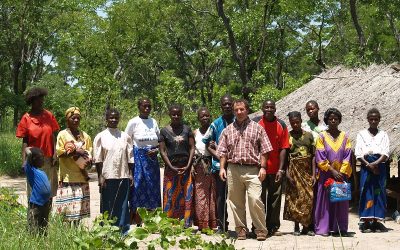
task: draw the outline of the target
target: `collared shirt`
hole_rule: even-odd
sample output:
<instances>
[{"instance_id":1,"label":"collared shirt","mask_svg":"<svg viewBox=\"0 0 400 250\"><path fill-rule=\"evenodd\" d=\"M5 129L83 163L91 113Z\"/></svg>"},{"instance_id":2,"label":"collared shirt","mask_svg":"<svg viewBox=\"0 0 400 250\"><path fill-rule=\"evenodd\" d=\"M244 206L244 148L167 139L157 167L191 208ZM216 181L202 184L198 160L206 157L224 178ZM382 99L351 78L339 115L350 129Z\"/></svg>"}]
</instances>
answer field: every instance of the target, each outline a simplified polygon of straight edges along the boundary
<instances>
[{"instance_id":1,"label":"collared shirt","mask_svg":"<svg viewBox=\"0 0 400 250\"><path fill-rule=\"evenodd\" d=\"M133 145L132 140L128 134L116 128L107 128L96 136L94 140L94 163L103 163L102 174L105 179L117 179L130 178L129 168L128 163L132 163L134 162L132 149Z\"/></svg>"},{"instance_id":2,"label":"collared shirt","mask_svg":"<svg viewBox=\"0 0 400 250\"><path fill-rule=\"evenodd\" d=\"M314 143L316 143L317 138L318 140L318 135L322 132L328 129L327 125L325 124L323 120L319 120L321 121L317 124L319 125L314 124L312 121L308 120L308 121L302 123L301 126L304 131L311 132L314 138Z\"/></svg>"},{"instance_id":3,"label":"collared shirt","mask_svg":"<svg viewBox=\"0 0 400 250\"><path fill-rule=\"evenodd\" d=\"M220 157L226 157L228 163L252 165L259 165L260 161L260 155L272 151L272 146L268 138L264 129L257 123L247 118L240 126L236 121L228 126L226 128L222 133L220 139L217 149L217 155Z\"/></svg>"},{"instance_id":4,"label":"collared shirt","mask_svg":"<svg viewBox=\"0 0 400 250\"><path fill-rule=\"evenodd\" d=\"M201 140L206 144L211 142L212 141L216 141L214 142L218 145L220 140L220 136L221 136L223 130L229 125L227 121L222 117L224 116L221 116L212 122L204 136L205 137ZM220 167L220 163L218 159L214 157L212 157L212 166L211 171L212 173L219 172Z\"/></svg>"},{"instance_id":5,"label":"collared shirt","mask_svg":"<svg viewBox=\"0 0 400 250\"><path fill-rule=\"evenodd\" d=\"M280 119L276 117L273 121L269 121L263 116L259 123L265 130L273 149L268 155L267 168L267 174L275 174L278 172L280 163L280 151L283 149L290 149L289 140L289 135L287 127L285 123Z\"/></svg>"}]
</instances>

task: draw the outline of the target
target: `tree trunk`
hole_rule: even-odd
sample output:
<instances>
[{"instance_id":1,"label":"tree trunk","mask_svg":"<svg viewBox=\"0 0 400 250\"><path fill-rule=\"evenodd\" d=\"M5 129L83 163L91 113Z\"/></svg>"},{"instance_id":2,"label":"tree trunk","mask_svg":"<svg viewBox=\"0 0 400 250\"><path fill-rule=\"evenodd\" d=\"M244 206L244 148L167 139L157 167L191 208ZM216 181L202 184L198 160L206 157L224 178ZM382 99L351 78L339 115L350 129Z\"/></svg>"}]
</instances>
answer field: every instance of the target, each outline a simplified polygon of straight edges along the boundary
<instances>
[{"instance_id":1,"label":"tree trunk","mask_svg":"<svg viewBox=\"0 0 400 250\"><path fill-rule=\"evenodd\" d=\"M356 0L349 0L350 6L350 12L353 22L353 24L357 32L359 43L361 56L365 55L364 54L366 43L365 37L361 26L359 22L357 13Z\"/></svg>"},{"instance_id":2,"label":"tree trunk","mask_svg":"<svg viewBox=\"0 0 400 250\"><path fill-rule=\"evenodd\" d=\"M393 15L389 12L387 12L386 16L387 16L389 23L393 33L395 39L397 44L397 53L400 54L400 31L397 29Z\"/></svg>"},{"instance_id":3,"label":"tree trunk","mask_svg":"<svg viewBox=\"0 0 400 250\"><path fill-rule=\"evenodd\" d=\"M232 56L234 60L238 64L239 68L239 74L243 87L243 97L248 100L249 94L247 90L247 86L246 86L249 80L248 77L246 70L246 66L243 59L240 55L238 51L238 50L235 37L231 26L229 17L226 16L224 10L224 5L223 7L224 1L222 0L217 0L217 9L219 17L222 19L225 28L228 34L229 43Z\"/></svg>"},{"instance_id":4,"label":"tree trunk","mask_svg":"<svg viewBox=\"0 0 400 250\"><path fill-rule=\"evenodd\" d=\"M277 89L282 90L284 86L282 72L283 74L284 59L285 43L284 39L285 33L285 28L281 26L279 26L279 42L277 54L277 60L275 78L275 85Z\"/></svg>"}]
</instances>

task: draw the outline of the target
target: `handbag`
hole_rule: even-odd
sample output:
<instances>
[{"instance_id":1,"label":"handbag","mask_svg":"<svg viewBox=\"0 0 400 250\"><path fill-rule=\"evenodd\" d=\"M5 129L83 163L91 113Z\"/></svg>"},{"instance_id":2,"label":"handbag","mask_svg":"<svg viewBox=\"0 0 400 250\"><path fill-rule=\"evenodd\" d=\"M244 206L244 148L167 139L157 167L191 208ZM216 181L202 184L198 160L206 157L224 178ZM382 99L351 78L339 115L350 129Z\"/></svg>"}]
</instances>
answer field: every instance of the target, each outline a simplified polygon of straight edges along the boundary
<instances>
[{"instance_id":1,"label":"handbag","mask_svg":"<svg viewBox=\"0 0 400 250\"><path fill-rule=\"evenodd\" d=\"M346 201L350 201L351 199L351 184L347 182L338 182L334 181L330 187L329 195L331 203L332 202L337 202Z\"/></svg>"}]
</instances>

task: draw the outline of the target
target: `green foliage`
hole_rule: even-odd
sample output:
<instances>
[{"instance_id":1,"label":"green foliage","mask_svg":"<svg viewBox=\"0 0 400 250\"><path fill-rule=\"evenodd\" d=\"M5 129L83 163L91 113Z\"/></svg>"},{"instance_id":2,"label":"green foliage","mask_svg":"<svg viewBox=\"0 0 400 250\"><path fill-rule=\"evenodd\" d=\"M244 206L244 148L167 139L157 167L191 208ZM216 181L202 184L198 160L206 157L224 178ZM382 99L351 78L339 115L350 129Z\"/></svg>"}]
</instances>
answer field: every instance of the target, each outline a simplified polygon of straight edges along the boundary
<instances>
[{"instance_id":1,"label":"green foliage","mask_svg":"<svg viewBox=\"0 0 400 250\"><path fill-rule=\"evenodd\" d=\"M15 176L23 174L22 167L21 152L22 140L15 137L15 132L0 132L0 175L4 175Z\"/></svg>"},{"instance_id":2,"label":"green foliage","mask_svg":"<svg viewBox=\"0 0 400 250\"><path fill-rule=\"evenodd\" d=\"M34 250L39 249L77 249L73 241L74 237L78 236L85 232L86 229L82 226L74 226L64 223L61 217L57 216L51 217L49 222L49 226L47 230L47 235L36 234L30 231L27 226L26 215L27 209L17 202L17 195L11 190L7 188L0 188L0 249L9 250L30 249Z\"/></svg>"},{"instance_id":3,"label":"green foliage","mask_svg":"<svg viewBox=\"0 0 400 250\"><path fill-rule=\"evenodd\" d=\"M289 94L300 87L309 80L310 76L309 75L305 75L301 78L298 80L293 78L288 75L284 76L285 81L285 85L284 89L280 90L279 90L272 85L266 85L260 88L258 92L252 95L251 97L253 101L251 107L252 110L255 111L260 110L263 102L268 99L273 99L271 100L277 101Z\"/></svg>"}]
</instances>

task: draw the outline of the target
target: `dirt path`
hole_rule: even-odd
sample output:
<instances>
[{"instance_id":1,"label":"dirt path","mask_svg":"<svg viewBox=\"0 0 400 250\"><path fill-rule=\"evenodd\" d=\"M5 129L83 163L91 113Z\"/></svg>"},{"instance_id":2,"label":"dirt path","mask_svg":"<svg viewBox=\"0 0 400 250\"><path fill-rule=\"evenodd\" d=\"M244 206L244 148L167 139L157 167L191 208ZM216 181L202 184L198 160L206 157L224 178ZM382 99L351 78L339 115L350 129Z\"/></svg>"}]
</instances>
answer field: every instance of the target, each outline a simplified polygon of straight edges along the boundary
<instances>
[{"instance_id":1,"label":"dirt path","mask_svg":"<svg viewBox=\"0 0 400 250\"><path fill-rule=\"evenodd\" d=\"M239 250L240 248L247 249L361 249L365 250L370 249L400 249L400 224L395 223L392 219L388 217L385 225L389 230L389 232L383 233L375 233L363 234L358 231L358 218L356 208L355 211L352 210L349 215L349 231L353 237L347 237L342 239L338 237L327 237L317 236L313 237L307 236L300 236L296 237L291 234L293 230L293 223L288 221L281 220L281 231L285 234L280 237L273 237L269 238L264 242L259 242L253 239L242 241L236 241L235 245ZM0 187L13 187L19 196L19 203L26 205L25 178L11 178L3 176L0 179ZM90 184L91 194L91 218L87 220L88 225L99 213L99 197L96 174L90 174L91 178ZM229 211L230 230L234 230L234 223L232 219L231 212ZM250 227L251 221L247 212L248 222ZM205 236L207 238L213 239L214 238Z\"/></svg>"}]
</instances>

